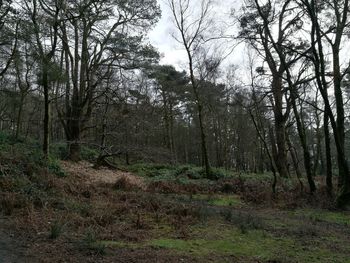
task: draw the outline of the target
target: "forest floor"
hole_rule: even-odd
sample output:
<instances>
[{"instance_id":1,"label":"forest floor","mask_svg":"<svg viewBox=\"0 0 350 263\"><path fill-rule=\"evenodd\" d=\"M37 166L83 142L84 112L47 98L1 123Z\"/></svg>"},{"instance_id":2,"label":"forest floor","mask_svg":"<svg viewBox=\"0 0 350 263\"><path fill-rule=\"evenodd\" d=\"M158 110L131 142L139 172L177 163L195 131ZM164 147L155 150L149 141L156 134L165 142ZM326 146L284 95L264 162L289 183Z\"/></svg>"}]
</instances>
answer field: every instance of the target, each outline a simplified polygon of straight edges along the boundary
<instances>
[{"instance_id":1,"label":"forest floor","mask_svg":"<svg viewBox=\"0 0 350 263\"><path fill-rule=\"evenodd\" d=\"M64 178L45 173L32 181L40 180L41 186L32 185L29 190L31 198L30 202L19 193L3 193L3 211L7 207L13 210L0 220L0 262L181 262L332 262L350 262L350 212L334 211L322 197L305 194L293 194L281 190L280 197L277 202L264 187L265 177L258 181L247 175L213 181L201 179L192 179L188 169L184 169L172 179L170 174L165 174L168 168L160 166L153 168L136 166L129 172L116 171L103 168L96 171L89 162L72 163L64 161L60 164L66 173ZM3 190L10 183L2 180Z\"/></svg>"}]
</instances>

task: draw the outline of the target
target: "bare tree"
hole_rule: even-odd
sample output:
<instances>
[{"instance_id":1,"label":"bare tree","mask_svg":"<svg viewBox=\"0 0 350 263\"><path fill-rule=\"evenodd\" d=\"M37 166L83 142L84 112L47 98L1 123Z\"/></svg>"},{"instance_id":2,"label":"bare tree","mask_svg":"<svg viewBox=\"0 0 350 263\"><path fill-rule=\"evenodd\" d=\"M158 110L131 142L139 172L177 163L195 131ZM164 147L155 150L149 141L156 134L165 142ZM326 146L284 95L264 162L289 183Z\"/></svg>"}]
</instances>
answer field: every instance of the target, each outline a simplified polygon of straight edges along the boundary
<instances>
[{"instance_id":1,"label":"bare tree","mask_svg":"<svg viewBox=\"0 0 350 263\"><path fill-rule=\"evenodd\" d=\"M40 69L39 84L43 87L44 99L44 126L43 151L45 156L48 157L49 151L50 120L50 91L52 82L50 78L50 70L52 67L53 61L58 43L58 33L60 13L61 10L60 1L54 0L49 3L47 1L37 0L32 0L24 3L32 24L32 28L36 44L35 49L40 61Z\"/></svg>"},{"instance_id":2,"label":"bare tree","mask_svg":"<svg viewBox=\"0 0 350 263\"><path fill-rule=\"evenodd\" d=\"M169 0L168 3L172 12L176 28L180 36L175 38L178 42L182 44L186 52L188 60L188 67L191 84L196 101L199 124L200 132L202 156L207 177L211 177L211 171L208 153L206 133L204 125L203 106L203 101L201 93L201 81L204 80L203 71L200 70L201 79L198 79L196 75L197 66L203 65L202 61L198 58L203 50L208 32L212 26L213 21L211 18L211 10L213 4L211 0L202 0L195 6L196 10L190 0L181 0L177 1L173 0ZM216 62L211 65L209 71L215 71L219 64Z\"/></svg>"},{"instance_id":3,"label":"bare tree","mask_svg":"<svg viewBox=\"0 0 350 263\"><path fill-rule=\"evenodd\" d=\"M348 28L349 18L349 0L335 1L325 1L321 6L317 1L311 0L300 0L301 5L306 11L311 22L311 34L310 32L312 60L314 65L316 81L325 105L324 115L324 123L326 135L326 151L329 152L329 142L328 121L329 120L332 128L336 147L339 172L339 192L337 198L337 205L342 206L350 204L350 172L348 162L345 153L345 122L344 101L342 89L342 82L345 75L342 70L340 60L340 53L345 31ZM328 88L333 86L335 99L335 112L333 112L332 104L328 92ZM327 60L327 46L330 47L331 54L332 70L328 69ZM327 163L328 185L331 187L330 163L327 157ZM331 17L333 20L332 24L325 22L322 18ZM332 76L331 81L326 78L330 75Z\"/></svg>"},{"instance_id":4,"label":"bare tree","mask_svg":"<svg viewBox=\"0 0 350 263\"><path fill-rule=\"evenodd\" d=\"M90 128L89 124L96 100L104 91L99 92L99 88L103 87L102 82L115 70L120 69L124 70L140 68L145 62L150 62L159 55L149 46L143 44L143 34L158 20L160 13L155 0L129 2L103 1L88 0L90 1L69 3L65 6L64 19L60 27L60 37L62 41L64 66L63 67L67 80L61 92L64 96L64 107L58 109L59 115L64 128L69 146L69 156L71 160L80 160L80 146L83 132ZM137 35L130 34L136 31Z\"/></svg>"}]
</instances>

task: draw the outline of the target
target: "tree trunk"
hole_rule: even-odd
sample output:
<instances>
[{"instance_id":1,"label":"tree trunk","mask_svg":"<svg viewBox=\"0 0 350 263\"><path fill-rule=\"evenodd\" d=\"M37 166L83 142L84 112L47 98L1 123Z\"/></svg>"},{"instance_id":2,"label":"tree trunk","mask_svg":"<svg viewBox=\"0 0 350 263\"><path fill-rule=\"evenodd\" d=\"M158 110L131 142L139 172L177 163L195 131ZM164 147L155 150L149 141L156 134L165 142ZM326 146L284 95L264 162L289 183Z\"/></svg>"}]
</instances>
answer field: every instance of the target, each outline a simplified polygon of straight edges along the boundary
<instances>
[{"instance_id":1,"label":"tree trunk","mask_svg":"<svg viewBox=\"0 0 350 263\"><path fill-rule=\"evenodd\" d=\"M201 144L203 160L204 165L205 169L206 176L209 178L211 178L211 170L208 156L206 139L206 135L204 130L204 126L202 112L202 105L200 101L197 102L198 112L199 124L200 128L201 140Z\"/></svg>"},{"instance_id":2,"label":"tree trunk","mask_svg":"<svg viewBox=\"0 0 350 263\"><path fill-rule=\"evenodd\" d=\"M286 137L286 117L283 111L283 92L282 79L279 75L277 76L273 76L272 86L272 90L274 99L274 107L275 127L275 131L277 151L275 153L275 162L279 173L281 177L288 177L288 170L287 166L288 160L287 160ZM274 73L277 74L279 73Z\"/></svg>"},{"instance_id":3,"label":"tree trunk","mask_svg":"<svg viewBox=\"0 0 350 263\"><path fill-rule=\"evenodd\" d=\"M329 119L328 114L326 109L325 108L324 115L324 125L325 143L326 163L326 180L327 190L330 195L332 195L333 191L332 171L332 164L331 147L331 143L329 127Z\"/></svg>"},{"instance_id":4,"label":"tree trunk","mask_svg":"<svg viewBox=\"0 0 350 263\"><path fill-rule=\"evenodd\" d=\"M295 90L291 90L291 98L292 106L294 114L296 120L297 128L298 133L301 144L303 150L304 162L305 170L311 194L312 193L316 191L316 186L312 176L312 171L311 158L305 132L305 128L302 120L299 114L299 112L296 103L296 99Z\"/></svg>"},{"instance_id":5,"label":"tree trunk","mask_svg":"<svg viewBox=\"0 0 350 263\"><path fill-rule=\"evenodd\" d=\"M49 90L49 86L48 73L46 68L44 68L43 71L43 77L42 82L43 80L44 96L44 124L43 122L44 128L43 147L43 151L45 158L48 158L49 152L49 145L50 125L50 107ZM45 63L43 67L46 67Z\"/></svg>"},{"instance_id":6,"label":"tree trunk","mask_svg":"<svg viewBox=\"0 0 350 263\"><path fill-rule=\"evenodd\" d=\"M299 165L298 157L296 151L291 142L287 134L287 141L289 149L289 151L291 155L294 167L295 167L295 171L297 176L297 178L301 187L301 191L303 191L303 184L301 180L302 176ZM311 186L310 187L311 189Z\"/></svg>"},{"instance_id":7,"label":"tree trunk","mask_svg":"<svg viewBox=\"0 0 350 263\"><path fill-rule=\"evenodd\" d=\"M336 146L339 171L339 192L336 201L338 206L342 207L350 204L350 175L349 166L345 155L344 142L344 107L341 88L342 73L340 71L339 53L342 36L347 24L347 18L349 9L348 4L348 0L345 0L344 4L341 5L345 8L340 12L337 1L334 1L335 5L333 6L337 19L335 26L336 31L334 43L332 44L333 62L333 72L334 76L333 81L334 89L334 93L336 101L337 119L335 117L332 111L331 104L329 100L327 91L328 85L325 75L326 71L326 63L323 48L322 40L323 36L315 6L316 5L315 1L311 1L311 3L305 2L309 14L312 22L311 41L316 44L311 46L314 57L315 74L318 87L320 89L325 105L325 112L328 116L332 127Z\"/></svg>"},{"instance_id":8,"label":"tree trunk","mask_svg":"<svg viewBox=\"0 0 350 263\"><path fill-rule=\"evenodd\" d=\"M18 111L17 119L16 132L16 136L15 134L16 139L18 139L21 131L22 123L22 116L24 104L25 99L25 95L21 91L20 103Z\"/></svg>"}]
</instances>

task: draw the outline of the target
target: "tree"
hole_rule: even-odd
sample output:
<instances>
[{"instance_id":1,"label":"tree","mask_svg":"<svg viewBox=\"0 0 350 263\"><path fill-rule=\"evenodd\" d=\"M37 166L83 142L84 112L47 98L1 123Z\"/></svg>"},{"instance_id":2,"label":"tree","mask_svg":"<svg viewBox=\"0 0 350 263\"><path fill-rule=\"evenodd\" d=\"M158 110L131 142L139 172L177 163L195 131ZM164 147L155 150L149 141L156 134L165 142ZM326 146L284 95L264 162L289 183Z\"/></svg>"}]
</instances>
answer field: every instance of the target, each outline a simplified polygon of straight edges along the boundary
<instances>
[{"instance_id":1,"label":"tree","mask_svg":"<svg viewBox=\"0 0 350 263\"><path fill-rule=\"evenodd\" d=\"M35 46L34 49L39 61L40 70L39 79L39 85L43 87L44 99L44 119L43 128L44 132L43 141L43 153L48 159L49 149L50 123L50 92L53 81L51 78L52 73L51 71L54 65L54 61L53 61L58 43L58 34L59 22L62 9L61 2L56 0L51 1L34 0L27 2L26 0L24 3L25 8L31 24L31 29L33 33Z\"/></svg>"},{"instance_id":2,"label":"tree","mask_svg":"<svg viewBox=\"0 0 350 263\"><path fill-rule=\"evenodd\" d=\"M18 19L15 8L13 7L13 3L9 0L0 1L0 35L1 39L0 44L0 77L1 78L5 75L10 66L15 54L17 48L18 40L18 36L19 26Z\"/></svg>"},{"instance_id":3,"label":"tree","mask_svg":"<svg viewBox=\"0 0 350 263\"><path fill-rule=\"evenodd\" d=\"M220 60L209 59L201 60L201 55L210 52L207 50L203 50L206 42L207 35L209 30L212 26L213 21L211 17L212 0L200 0L198 13L196 11L198 4L195 9L190 0L181 0L177 1L173 0L168 1L175 22L175 26L179 34L179 38L174 37L178 42L182 44L186 52L188 60L188 65L190 80L196 102L200 132L202 156L204 166L207 177L211 177L211 171L207 146L207 137L204 125L203 106L203 99L201 95L201 85L207 76L216 71L220 63ZM196 72L199 68L200 79L196 76Z\"/></svg>"},{"instance_id":4,"label":"tree","mask_svg":"<svg viewBox=\"0 0 350 263\"><path fill-rule=\"evenodd\" d=\"M90 121L96 99L99 95L101 82L110 74L119 70L135 69L157 58L157 54L151 46L142 43L144 33L157 21L160 15L159 8L155 0L139 1L117 1L113 0L103 1L90 0L81 2L66 2L64 10L64 21L60 27L60 37L62 41L63 53L63 70L66 76L66 82L59 94L64 94L64 108L57 108L64 128L69 146L70 160L79 160L81 139L82 133L89 128L88 123Z\"/></svg>"},{"instance_id":5,"label":"tree","mask_svg":"<svg viewBox=\"0 0 350 263\"><path fill-rule=\"evenodd\" d=\"M284 99L286 94L283 85L283 77L286 69L284 64L280 59L279 54L284 46L290 25L285 26L283 22L286 15L286 10L291 1L286 1L282 6L278 5L274 5L270 2L262 5L256 0L247 2L245 12L240 19L241 31L239 37L246 40L258 53L266 61L271 73L271 92L273 96L271 101L273 109L275 121L276 150L273 153L276 165L280 176L287 177L288 173L287 165L286 132L286 123L290 113L290 104L288 100L286 106ZM276 37L271 31L275 25L279 29ZM293 63L292 61L287 63Z\"/></svg>"},{"instance_id":6,"label":"tree","mask_svg":"<svg viewBox=\"0 0 350 263\"><path fill-rule=\"evenodd\" d=\"M150 78L154 78L156 82L156 88L160 96L160 100L162 104L163 112L163 117L165 132L165 144L171 153L174 163L176 162L175 139L174 134L175 108L178 104L180 99L180 94L186 91L186 86L188 82L188 78L185 72L178 72L174 67L169 65L160 66L151 67L151 71L147 74Z\"/></svg>"},{"instance_id":7,"label":"tree","mask_svg":"<svg viewBox=\"0 0 350 263\"><path fill-rule=\"evenodd\" d=\"M327 127L329 119L332 128L336 147L339 172L339 192L337 198L338 207L350 204L350 172L348 162L345 153L345 125L344 102L342 90L342 82L345 76L341 68L340 57L340 53L345 31L348 26L349 4L349 0L339 1L324 1L321 5L313 0L300 0L301 5L306 11L311 23L311 31L310 35L312 46L311 44L312 60L314 65L316 81L325 105L324 114L325 112L324 122L326 137L327 152L329 152L329 139ZM327 79L328 73L326 49L327 51L327 44L329 45L331 52L332 70L331 68L332 83L335 99L335 113L333 112L332 105L328 94L329 82ZM327 164L327 173L329 173L330 163ZM328 174L329 188L331 178ZM331 23L327 23L327 19L330 19Z\"/></svg>"}]
</instances>

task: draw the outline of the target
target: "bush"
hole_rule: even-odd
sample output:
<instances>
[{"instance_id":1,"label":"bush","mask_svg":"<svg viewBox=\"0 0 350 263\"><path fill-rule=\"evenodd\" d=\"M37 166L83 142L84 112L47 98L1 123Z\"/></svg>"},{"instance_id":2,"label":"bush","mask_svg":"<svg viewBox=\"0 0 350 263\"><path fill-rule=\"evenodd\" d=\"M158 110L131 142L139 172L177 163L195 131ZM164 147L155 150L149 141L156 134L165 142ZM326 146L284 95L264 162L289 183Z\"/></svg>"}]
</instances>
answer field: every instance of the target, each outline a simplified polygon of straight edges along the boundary
<instances>
[{"instance_id":1,"label":"bush","mask_svg":"<svg viewBox=\"0 0 350 263\"><path fill-rule=\"evenodd\" d=\"M96 254L99 255L104 255L106 252L106 245L102 242L98 242L97 239L95 231L91 230L93 229L88 229L82 241L82 248L92 251Z\"/></svg>"},{"instance_id":2,"label":"bush","mask_svg":"<svg viewBox=\"0 0 350 263\"><path fill-rule=\"evenodd\" d=\"M179 177L180 176L185 176L189 178L190 179L194 179L194 180L203 178L202 170L203 169L199 167L187 166L180 166L175 170L174 175Z\"/></svg>"},{"instance_id":3,"label":"bush","mask_svg":"<svg viewBox=\"0 0 350 263\"><path fill-rule=\"evenodd\" d=\"M10 136L7 134L3 132L0 132L0 147L3 147L5 145L10 144L11 140L12 142L11 136Z\"/></svg>"},{"instance_id":4,"label":"bush","mask_svg":"<svg viewBox=\"0 0 350 263\"><path fill-rule=\"evenodd\" d=\"M60 164L57 159L51 158L49 158L48 165L48 169L50 173L54 174L59 177L66 177L66 173L65 172L62 168Z\"/></svg>"},{"instance_id":5,"label":"bush","mask_svg":"<svg viewBox=\"0 0 350 263\"><path fill-rule=\"evenodd\" d=\"M65 143L54 143L56 144L52 144L50 148L50 152L51 156L52 156L59 159L64 160L68 158L68 151L67 144Z\"/></svg>"},{"instance_id":6,"label":"bush","mask_svg":"<svg viewBox=\"0 0 350 263\"><path fill-rule=\"evenodd\" d=\"M62 234L64 225L58 221L56 221L52 223L50 227L50 239L56 239Z\"/></svg>"},{"instance_id":7,"label":"bush","mask_svg":"<svg viewBox=\"0 0 350 263\"><path fill-rule=\"evenodd\" d=\"M95 162L99 155L99 154L98 150L89 147L83 146L82 145L80 155L81 153L81 159L84 160L91 162Z\"/></svg>"},{"instance_id":8,"label":"bush","mask_svg":"<svg viewBox=\"0 0 350 263\"><path fill-rule=\"evenodd\" d=\"M203 175L208 179L213 180L217 180L227 177L227 172L222 169L218 168L211 168L211 170L209 176L206 176L204 168L202 171Z\"/></svg>"}]
</instances>

